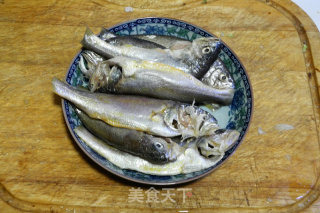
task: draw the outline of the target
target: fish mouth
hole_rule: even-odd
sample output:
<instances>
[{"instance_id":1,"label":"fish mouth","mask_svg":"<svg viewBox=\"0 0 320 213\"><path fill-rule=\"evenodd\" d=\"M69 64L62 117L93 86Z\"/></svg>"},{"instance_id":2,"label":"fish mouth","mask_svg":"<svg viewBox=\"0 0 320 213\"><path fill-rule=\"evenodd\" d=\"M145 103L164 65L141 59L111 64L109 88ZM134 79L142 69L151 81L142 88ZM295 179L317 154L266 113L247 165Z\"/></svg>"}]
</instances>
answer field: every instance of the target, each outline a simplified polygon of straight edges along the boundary
<instances>
[{"instance_id":1,"label":"fish mouth","mask_svg":"<svg viewBox=\"0 0 320 213\"><path fill-rule=\"evenodd\" d=\"M215 156L220 155L225 152L232 148L234 144L238 141L240 134L239 132L235 130L219 129L217 130L216 130L214 134L210 136L204 137L198 141L197 146L199 153L204 156L208 158L211 158Z\"/></svg>"},{"instance_id":2,"label":"fish mouth","mask_svg":"<svg viewBox=\"0 0 320 213\"><path fill-rule=\"evenodd\" d=\"M177 106L166 111L164 117L164 121L167 126L171 129L178 132L182 134L182 139L184 140L188 138L195 137L207 136L213 134L217 127L217 122L214 117L207 112L201 109L202 108L197 108L193 105L189 105L185 105Z\"/></svg>"}]
</instances>

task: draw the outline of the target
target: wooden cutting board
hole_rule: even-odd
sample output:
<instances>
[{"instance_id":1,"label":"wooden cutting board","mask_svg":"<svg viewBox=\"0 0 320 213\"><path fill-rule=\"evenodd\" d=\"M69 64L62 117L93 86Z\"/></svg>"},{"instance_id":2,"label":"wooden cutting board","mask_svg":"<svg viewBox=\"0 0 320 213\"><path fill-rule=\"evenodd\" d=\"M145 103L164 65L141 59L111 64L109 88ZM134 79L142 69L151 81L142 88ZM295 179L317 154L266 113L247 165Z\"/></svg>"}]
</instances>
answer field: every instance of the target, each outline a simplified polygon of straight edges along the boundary
<instances>
[{"instance_id":1,"label":"wooden cutting board","mask_svg":"<svg viewBox=\"0 0 320 213\"><path fill-rule=\"evenodd\" d=\"M194 0L160 1L80 0L69 1L53 0L42 1L38 0L0 0L0 98L0 212L19 212L23 211L50 212L293 212L302 210L306 212L320 212L320 202L318 198L320 189L319 106L318 79L320 64L320 35L315 25L305 13L289 0ZM192 183L172 187L169 191L161 187L151 187L128 182L106 172L85 156L75 143L67 130L62 113L60 98L53 94L50 81L53 77L64 78L70 62L81 47L80 41L87 25L97 33L101 27L108 27L127 20L148 16L169 17L183 20L197 25L218 36L233 49L247 69L253 87L254 99L254 112L250 129L245 139L236 152L224 165L209 175ZM153 188L161 201L168 191L172 194L171 199L163 202L147 202ZM140 201L132 200L133 192L139 190L143 196ZM279 124L291 125L291 130L279 130ZM187 194L183 198L183 190L188 190Z\"/></svg>"}]
</instances>

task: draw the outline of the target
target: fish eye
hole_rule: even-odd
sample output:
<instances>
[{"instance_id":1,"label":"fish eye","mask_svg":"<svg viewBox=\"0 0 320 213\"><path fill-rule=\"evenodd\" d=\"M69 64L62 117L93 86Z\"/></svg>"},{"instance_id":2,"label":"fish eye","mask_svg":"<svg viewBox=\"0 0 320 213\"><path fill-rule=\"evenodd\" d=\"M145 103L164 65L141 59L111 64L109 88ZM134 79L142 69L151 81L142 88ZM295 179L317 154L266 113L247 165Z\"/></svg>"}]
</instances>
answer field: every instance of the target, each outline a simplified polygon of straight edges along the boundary
<instances>
[{"instance_id":1,"label":"fish eye","mask_svg":"<svg viewBox=\"0 0 320 213\"><path fill-rule=\"evenodd\" d=\"M156 143L155 146L159 149L163 148L163 145L160 143Z\"/></svg>"},{"instance_id":2,"label":"fish eye","mask_svg":"<svg viewBox=\"0 0 320 213\"><path fill-rule=\"evenodd\" d=\"M202 50L203 55L204 54L207 54L211 52L211 48L209 47L204 47Z\"/></svg>"},{"instance_id":3,"label":"fish eye","mask_svg":"<svg viewBox=\"0 0 320 213\"><path fill-rule=\"evenodd\" d=\"M224 74L221 74L219 77L219 78L221 81L225 81L227 78L228 77Z\"/></svg>"}]
</instances>

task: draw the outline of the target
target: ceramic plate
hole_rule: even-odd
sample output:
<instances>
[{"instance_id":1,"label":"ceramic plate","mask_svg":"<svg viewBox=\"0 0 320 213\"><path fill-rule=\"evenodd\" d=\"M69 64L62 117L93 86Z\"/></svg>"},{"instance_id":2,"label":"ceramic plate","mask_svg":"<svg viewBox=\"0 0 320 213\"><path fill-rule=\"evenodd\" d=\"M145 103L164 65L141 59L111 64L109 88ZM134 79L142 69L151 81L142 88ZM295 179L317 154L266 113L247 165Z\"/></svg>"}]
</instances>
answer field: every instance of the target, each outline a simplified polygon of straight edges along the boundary
<instances>
[{"instance_id":1,"label":"ceramic plate","mask_svg":"<svg viewBox=\"0 0 320 213\"><path fill-rule=\"evenodd\" d=\"M200 171L184 174L169 176L162 176L150 175L135 171L120 168L110 162L86 145L74 132L74 128L81 124L73 108L68 101L63 100L62 105L65 118L69 129L76 142L85 153L94 161L105 169L114 174L123 178L136 182L157 185L166 185L183 183L197 179L211 172L229 158L239 145L247 131L252 113L252 92L249 80L244 67L240 62L238 58L224 42L219 57L225 64L234 80L236 91L231 105L223 107L213 113L217 120L221 128L235 129L240 132L240 136L238 140L230 150L226 152L223 158L215 165L209 168ZM215 36L194 25L182 21L165 18L142 18L123 23L110 28L109 31L121 35L138 35L142 34L165 35L174 36L192 41L197 38ZM87 86L88 82L84 77L78 67L80 56L80 52L74 59L67 73L66 78L67 83L74 86Z\"/></svg>"}]
</instances>

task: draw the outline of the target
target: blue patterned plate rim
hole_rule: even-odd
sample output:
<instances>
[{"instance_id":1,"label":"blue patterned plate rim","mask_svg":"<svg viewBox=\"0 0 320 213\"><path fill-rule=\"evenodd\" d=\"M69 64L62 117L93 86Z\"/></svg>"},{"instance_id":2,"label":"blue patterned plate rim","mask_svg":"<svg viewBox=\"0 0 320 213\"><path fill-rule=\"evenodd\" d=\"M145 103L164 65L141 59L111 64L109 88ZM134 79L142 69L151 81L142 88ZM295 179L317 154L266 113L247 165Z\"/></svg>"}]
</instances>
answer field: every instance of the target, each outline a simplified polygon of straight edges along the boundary
<instances>
[{"instance_id":1,"label":"blue patterned plate rim","mask_svg":"<svg viewBox=\"0 0 320 213\"><path fill-rule=\"evenodd\" d=\"M237 68L242 70L242 78L247 82L246 88L248 103L248 111L246 115L245 128L241 133L238 140L231 149L227 151L221 160L214 165L206 169L200 171L187 174L182 174L170 176L161 176L144 174L140 172L117 168L123 171L129 172L129 174L135 174L131 177L121 173L107 166L104 162L109 162L115 167L117 167L89 147L75 134L74 130L75 126L70 123L70 113L68 112L69 106L69 102L63 99L62 100L62 104L63 114L70 133L82 151L92 160L104 169L113 174L127 180L138 183L150 185L171 185L180 184L193 181L203 177L209 174L226 162L227 159L232 156L243 140L250 126L254 106L253 97L252 86L246 71L240 60L232 50L222 41L223 45L223 50L228 52L229 56L234 56L230 59L237 64ZM161 17L148 17L144 18L139 18L123 22L108 29L111 32L115 33L120 30L120 27L128 27L129 23L132 27L142 23L144 24L159 23L173 25L184 28L204 37L215 36L214 34L210 33L203 29L187 22L181 20ZM66 81L69 85L73 72L76 70L81 51L79 51L72 61L65 78ZM148 177L152 180L141 179L140 175Z\"/></svg>"}]
</instances>

